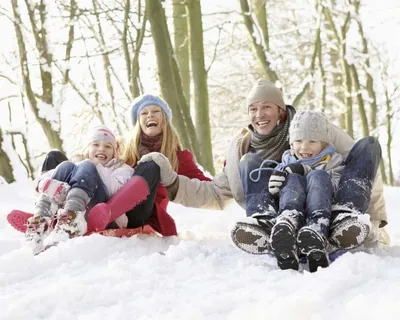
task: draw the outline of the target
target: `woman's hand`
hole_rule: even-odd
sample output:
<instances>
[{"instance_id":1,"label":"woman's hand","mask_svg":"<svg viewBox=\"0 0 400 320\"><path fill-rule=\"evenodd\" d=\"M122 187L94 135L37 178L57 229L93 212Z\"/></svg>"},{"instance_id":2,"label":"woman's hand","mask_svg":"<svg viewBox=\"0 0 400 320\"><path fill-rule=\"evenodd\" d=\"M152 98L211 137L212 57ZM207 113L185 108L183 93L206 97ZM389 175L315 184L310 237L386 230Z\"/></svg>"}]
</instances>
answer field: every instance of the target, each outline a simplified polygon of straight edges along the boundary
<instances>
[{"instance_id":1,"label":"woman's hand","mask_svg":"<svg viewBox=\"0 0 400 320\"><path fill-rule=\"evenodd\" d=\"M160 168L160 175L161 177L160 182L163 186L167 187L173 184L177 178L177 174L173 169L167 157L161 153L155 152L151 152L141 157L141 158L138 162L138 164L145 162L147 162L154 161Z\"/></svg>"}]
</instances>

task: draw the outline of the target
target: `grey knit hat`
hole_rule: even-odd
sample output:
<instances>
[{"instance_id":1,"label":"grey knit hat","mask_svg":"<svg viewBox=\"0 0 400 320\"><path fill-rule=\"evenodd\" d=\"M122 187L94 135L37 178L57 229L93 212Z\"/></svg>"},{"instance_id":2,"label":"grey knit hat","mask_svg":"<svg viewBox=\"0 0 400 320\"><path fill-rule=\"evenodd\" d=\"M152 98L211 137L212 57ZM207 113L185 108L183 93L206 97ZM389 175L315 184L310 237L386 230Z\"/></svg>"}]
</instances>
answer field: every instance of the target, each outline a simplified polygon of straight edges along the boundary
<instances>
[{"instance_id":1,"label":"grey knit hat","mask_svg":"<svg viewBox=\"0 0 400 320\"><path fill-rule=\"evenodd\" d=\"M329 121L323 113L318 111L308 110L304 110L296 113L290 125L289 132L289 140L290 144L297 140L309 140L322 141L328 143L332 143L332 136L331 125Z\"/></svg>"},{"instance_id":2,"label":"grey knit hat","mask_svg":"<svg viewBox=\"0 0 400 320\"><path fill-rule=\"evenodd\" d=\"M246 106L247 108L254 103L260 101L267 101L273 103L282 109L286 111L286 106L283 99L281 91L271 82L263 79L259 79L252 88L249 93L246 99Z\"/></svg>"}]
</instances>

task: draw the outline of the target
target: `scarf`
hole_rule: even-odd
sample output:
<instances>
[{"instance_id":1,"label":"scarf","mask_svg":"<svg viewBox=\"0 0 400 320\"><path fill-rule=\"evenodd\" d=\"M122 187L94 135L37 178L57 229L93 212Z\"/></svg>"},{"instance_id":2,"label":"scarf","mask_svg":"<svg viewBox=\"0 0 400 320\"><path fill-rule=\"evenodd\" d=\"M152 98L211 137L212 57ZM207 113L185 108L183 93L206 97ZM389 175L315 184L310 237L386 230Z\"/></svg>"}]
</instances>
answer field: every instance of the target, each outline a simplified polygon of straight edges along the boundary
<instances>
[{"instance_id":1,"label":"scarf","mask_svg":"<svg viewBox=\"0 0 400 320\"><path fill-rule=\"evenodd\" d=\"M287 117L286 121L276 126L270 133L266 135L262 135L256 132L252 126L253 125L249 125L249 129L252 133L252 137L250 143L250 149L253 149L257 155L259 155L263 160L268 159L278 161L280 161L282 156L285 151L290 148L289 142L288 140L290 123L293 118L296 111L292 106L288 105L286 107Z\"/></svg>"},{"instance_id":2,"label":"scarf","mask_svg":"<svg viewBox=\"0 0 400 320\"><path fill-rule=\"evenodd\" d=\"M140 156L142 156L151 152L160 152L162 143L162 132L160 135L154 136L148 136L143 133L141 133L141 142L139 148Z\"/></svg>"},{"instance_id":3,"label":"scarf","mask_svg":"<svg viewBox=\"0 0 400 320\"><path fill-rule=\"evenodd\" d=\"M324 163L328 163L335 152L335 148L334 148L333 144L330 144L318 154L310 158L304 159L297 159L295 155L293 155L291 151L289 151L285 152L282 158L282 163L275 168L281 170L286 166L286 165L296 163L300 163L304 165L307 165L313 168Z\"/></svg>"}]
</instances>

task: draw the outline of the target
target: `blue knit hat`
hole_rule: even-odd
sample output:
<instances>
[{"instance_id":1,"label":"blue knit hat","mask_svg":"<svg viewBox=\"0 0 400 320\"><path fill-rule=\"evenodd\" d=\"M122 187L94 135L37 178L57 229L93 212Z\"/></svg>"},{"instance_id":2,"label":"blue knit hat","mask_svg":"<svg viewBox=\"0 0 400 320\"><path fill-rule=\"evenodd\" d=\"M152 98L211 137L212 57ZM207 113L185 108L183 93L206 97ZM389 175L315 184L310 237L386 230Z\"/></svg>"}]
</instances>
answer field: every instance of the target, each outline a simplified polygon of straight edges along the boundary
<instances>
[{"instance_id":1,"label":"blue knit hat","mask_svg":"<svg viewBox=\"0 0 400 320\"><path fill-rule=\"evenodd\" d=\"M163 111L168 121L172 120L172 112L168 104L162 99L155 95L149 94L143 94L135 99L132 104L131 107L131 117L132 123L134 126L138 118L138 116L142 109L150 105L156 105L160 107Z\"/></svg>"}]
</instances>

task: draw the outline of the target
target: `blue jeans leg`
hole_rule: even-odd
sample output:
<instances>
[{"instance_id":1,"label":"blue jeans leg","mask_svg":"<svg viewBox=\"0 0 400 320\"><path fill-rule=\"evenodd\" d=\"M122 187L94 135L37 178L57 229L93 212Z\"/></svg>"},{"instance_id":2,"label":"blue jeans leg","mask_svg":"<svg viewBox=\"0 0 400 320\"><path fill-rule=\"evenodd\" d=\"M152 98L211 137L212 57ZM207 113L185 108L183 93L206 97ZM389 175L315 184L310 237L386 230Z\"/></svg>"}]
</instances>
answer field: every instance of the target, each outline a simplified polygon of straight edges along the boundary
<instances>
[{"instance_id":1,"label":"blue jeans leg","mask_svg":"<svg viewBox=\"0 0 400 320\"><path fill-rule=\"evenodd\" d=\"M285 186L281 189L279 200L279 214L286 210L295 210L299 213L298 220L299 225L302 225L304 221L304 209L306 201L306 182L304 177L298 174L293 173L287 175L286 182Z\"/></svg>"},{"instance_id":2,"label":"blue jeans leg","mask_svg":"<svg viewBox=\"0 0 400 320\"><path fill-rule=\"evenodd\" d=\"M370 203L372 186L374 180L377 172L382 155L381 147L377 139L373 137L366 137L359 140L353 147L345 161L345 169L344 169L340 179L338 189L335 195L334 204L343 205L360 212L361 213L365 213Z\"/></svg>"},{"instance_id":3,"label":"blue jeans leg","mask_svg":"<svg viewBox=\"0 0 400 320\"><path fill-rule=\"evenodd\" d=\"M311 226L324 237L328 236L331 213L331 207L333 196L333 186L328 173L322 170L313 170L306 176L307 188L306 211L306 225Z\"/></svg>"},{"instance_id":4,"label":"blue jeans leg","mask_svg":"<svg viewBox=\"0 0 400 320\"><path fill-rule=\"evenodd\" d=\"M250 172L255 169L259 168L263 160L257 155L253 153L247 153L242 158L239 164L240 176L246 203L246 215L250 216L255 213L265 213L271 205L276 212L277 207L276 202L268 190L268 184L272 171L273 170L264 170L260 171L260 177L257 183L250 179ZM251 177L256 178L258 174L255 174Z\"/></svg>"},{"instance_id":5,"label":"blue jeans leg","mask_svg":"<svg viewBox=\"0 0 400 320\"><path fill-rule=\"evenodd\" d=\"M77 165L71 162L65 161L58 165L55 170L52 177L53 179L61 181L68 183L71 187L71 189L75 188L79 188L85 191L92 200L90 204L90 207L94 205L92 202L95 201L97 205L97 203L106 201L107 197L104 185L101 180L101 179L93 162L89 160L85 160Z\"/></svg>"}]
</instances>

